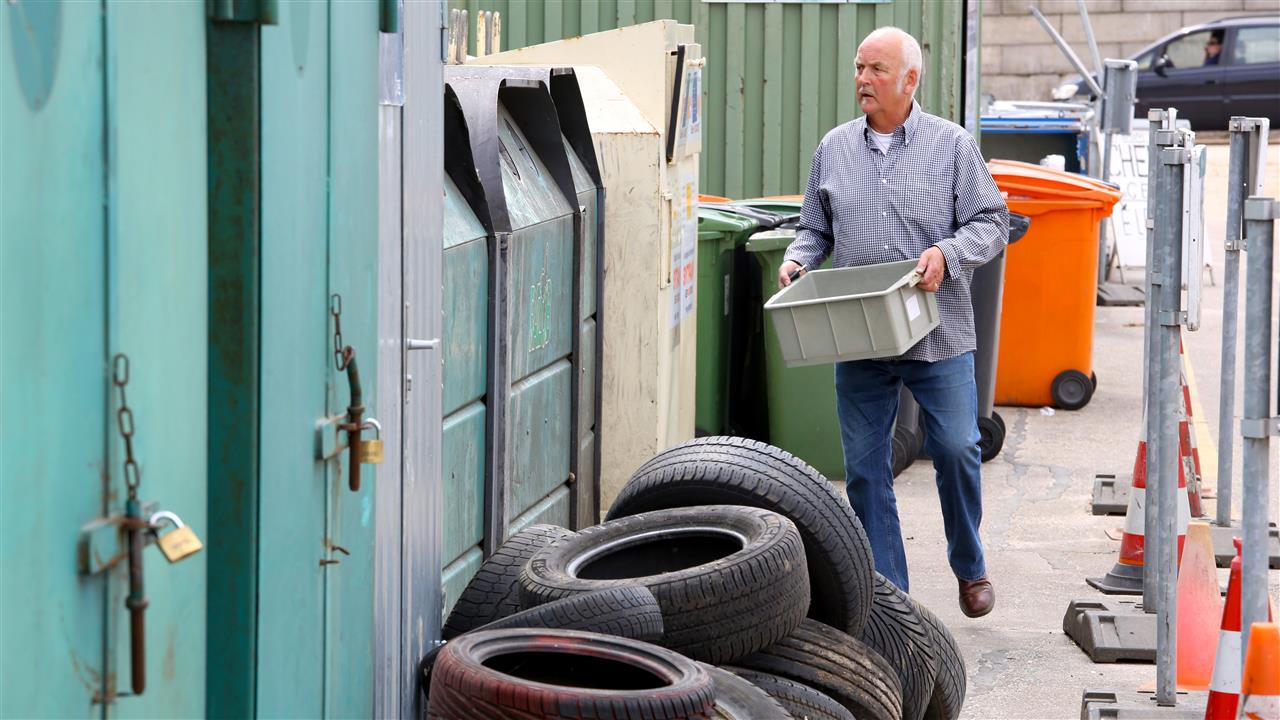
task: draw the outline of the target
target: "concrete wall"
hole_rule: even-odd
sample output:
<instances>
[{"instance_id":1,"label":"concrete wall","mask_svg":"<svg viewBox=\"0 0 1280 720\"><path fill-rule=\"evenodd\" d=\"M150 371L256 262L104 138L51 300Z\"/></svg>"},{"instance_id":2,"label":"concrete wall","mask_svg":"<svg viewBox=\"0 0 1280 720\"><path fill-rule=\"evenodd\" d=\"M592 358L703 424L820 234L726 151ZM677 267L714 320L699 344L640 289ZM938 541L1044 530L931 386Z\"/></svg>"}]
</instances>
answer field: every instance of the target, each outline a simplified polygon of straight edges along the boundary
<instances>
[{"instance_id":1,"label":"concrete wall","mask_svg":"<svg viewBox=\"0 0 1280 720\"><path fill-rule=\"evenodd\" d=\"M982 92L1001 100L1049 100L1051 90L1062 78L1076 73L1056 45L1026 8L1036 5L1089 68L1092 64L1075 0L982 0ZM1276 13L1276 0L1085 0L1101 57L1128 57L1164 36L1186 26L1234 15Z\"/></svg>"}]
</instances>

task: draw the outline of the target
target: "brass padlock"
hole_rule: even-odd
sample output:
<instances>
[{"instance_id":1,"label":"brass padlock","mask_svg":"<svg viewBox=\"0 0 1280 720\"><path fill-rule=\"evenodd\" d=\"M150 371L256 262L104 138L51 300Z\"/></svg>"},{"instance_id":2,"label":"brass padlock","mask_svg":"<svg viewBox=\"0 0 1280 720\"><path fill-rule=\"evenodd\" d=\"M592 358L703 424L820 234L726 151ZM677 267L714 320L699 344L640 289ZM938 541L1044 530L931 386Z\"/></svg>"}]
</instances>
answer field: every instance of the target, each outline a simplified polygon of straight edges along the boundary
<instances>
[{"instance_id":1,"label":"brass padlock","mask_svg":"<svg viewBox=\"0 0 1280 720\"><path fill-rule=\"evenodd\" d=\"M384 445L380 437L381 425L376 419L371 418L364 421L361 426L362 430L367 427L372 427L375 431L375 438L370 440L358 439L359 445L357 451L357 458L359 463L376 465L384 462Z\"/></svg>"},{"instance_id":2,"label":"brass padlock","mask_svg":"<svg viewBox=\"0 0 1280 720\"><path fill-rule=\"evenodd\" d=\"M200 551L204 546L191 528L185 525L176 514L168 511L161 511L152 514L149 520L156 544L170 563L176 563ZM164 520L168 520L174 525L174 529L164 534L160 534L158 523Z\"/></svg>"}]
</instances>

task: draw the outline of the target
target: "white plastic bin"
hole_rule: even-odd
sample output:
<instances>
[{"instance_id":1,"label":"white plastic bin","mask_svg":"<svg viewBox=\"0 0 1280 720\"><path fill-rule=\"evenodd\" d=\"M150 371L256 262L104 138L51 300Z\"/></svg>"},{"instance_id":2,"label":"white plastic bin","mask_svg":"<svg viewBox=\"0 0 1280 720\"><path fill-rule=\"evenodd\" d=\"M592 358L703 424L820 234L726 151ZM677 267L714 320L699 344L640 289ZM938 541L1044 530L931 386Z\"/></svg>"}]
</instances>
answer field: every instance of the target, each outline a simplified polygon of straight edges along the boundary
<instances>
[{"instance_id":1,"label":"white plastic bin","mask_svg":"<svg viewBox=\"0 0 1280 720\"><path fill-rule=\"evenodd\" d=\"M771 316L785 363L790 367L856 360L894 357L906 352L939 324L935 295L917 288L916 259L897 262L808 272L765 302L765 309Z\"/></svg>"}]
</instances>

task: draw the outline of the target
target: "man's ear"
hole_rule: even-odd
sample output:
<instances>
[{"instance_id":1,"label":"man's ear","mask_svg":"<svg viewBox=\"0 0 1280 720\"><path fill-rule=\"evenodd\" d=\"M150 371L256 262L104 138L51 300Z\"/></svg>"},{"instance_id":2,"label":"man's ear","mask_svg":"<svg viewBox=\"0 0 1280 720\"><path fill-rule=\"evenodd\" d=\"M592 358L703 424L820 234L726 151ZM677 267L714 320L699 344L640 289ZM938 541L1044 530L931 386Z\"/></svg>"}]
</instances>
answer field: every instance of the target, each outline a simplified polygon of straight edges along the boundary
<instances>
[{"instance_id":1,"label":"man's ear","mask_svg":"<svg viewBox=\"0 0 1280 720\"><path fill-rule=\"evenodd\" d=\"M914 94L918 87L920 75L919 71L913 68L908 70L906 81L907 79L905 91L909 94Z\"/></svg>"}]
</instances>

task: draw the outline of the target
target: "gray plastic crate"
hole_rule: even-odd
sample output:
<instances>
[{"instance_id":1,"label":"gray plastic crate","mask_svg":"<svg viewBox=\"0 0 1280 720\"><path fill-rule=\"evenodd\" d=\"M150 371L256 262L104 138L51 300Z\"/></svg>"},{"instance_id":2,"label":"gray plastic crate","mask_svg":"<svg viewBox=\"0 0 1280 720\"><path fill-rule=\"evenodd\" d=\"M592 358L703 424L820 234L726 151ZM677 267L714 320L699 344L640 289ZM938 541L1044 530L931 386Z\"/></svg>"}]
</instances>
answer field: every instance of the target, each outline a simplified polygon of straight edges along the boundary
<instances>
[{"instance_id":1,"label":"gray plastic crate","mask_svg":"<svg viewBox=\"0 0 1280 720\"><path fill-rule=\"evenodd\" d=\"M939 325L935 294L916 289L915 260L897 262L809 272L773 296L764 306L772 318L784 360L789 367L899 356Z\"/></svg>"}]
</instances>

